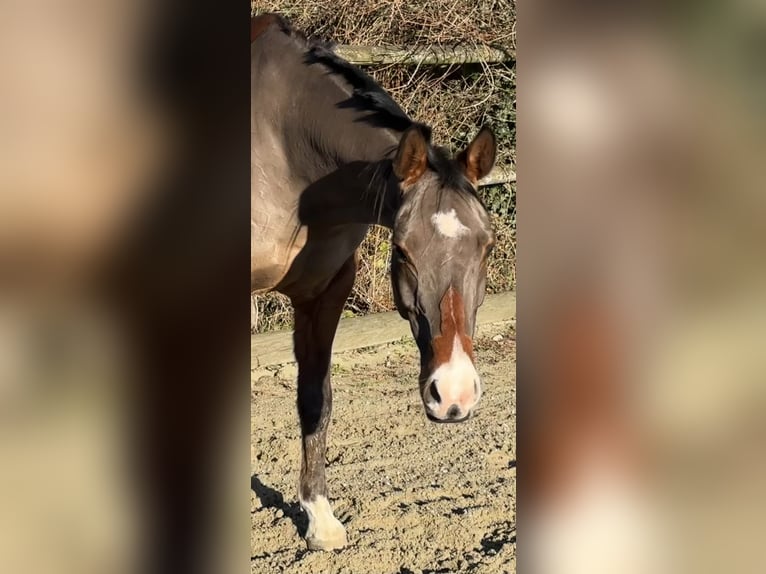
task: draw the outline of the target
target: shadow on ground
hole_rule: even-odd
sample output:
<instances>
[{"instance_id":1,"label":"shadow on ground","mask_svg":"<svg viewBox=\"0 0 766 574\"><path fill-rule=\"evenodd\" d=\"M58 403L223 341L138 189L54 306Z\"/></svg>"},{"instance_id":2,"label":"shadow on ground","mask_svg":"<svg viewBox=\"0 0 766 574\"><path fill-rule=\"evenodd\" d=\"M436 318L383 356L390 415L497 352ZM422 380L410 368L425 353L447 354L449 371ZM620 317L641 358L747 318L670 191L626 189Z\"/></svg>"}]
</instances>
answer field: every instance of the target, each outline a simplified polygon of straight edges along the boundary
<instances>
[{"instance_id":1,"label":"shadow on ground","mask_svg":"<svg viewBox=\"0 0 766 574\"><path fill-rule=\"evenodd\" d=\"M298 533L301 538L305 537L308 525L308 518L298 502L286 503L282 494L278 491L264 484L256 475L251 475L251 489L259 499L264 508L273 508L280 509L293 523Z\"/></svg>"}]
</instances>

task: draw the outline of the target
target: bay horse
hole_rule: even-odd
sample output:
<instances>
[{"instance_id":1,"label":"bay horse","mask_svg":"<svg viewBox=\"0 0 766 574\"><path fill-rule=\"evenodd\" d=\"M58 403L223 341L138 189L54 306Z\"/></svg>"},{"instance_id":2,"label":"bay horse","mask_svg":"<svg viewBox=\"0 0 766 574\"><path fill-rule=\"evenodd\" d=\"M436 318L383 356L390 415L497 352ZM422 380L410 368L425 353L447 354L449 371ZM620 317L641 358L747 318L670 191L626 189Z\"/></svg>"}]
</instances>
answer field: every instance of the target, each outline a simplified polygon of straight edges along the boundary
<instances>
[{"instance_id":1,"label":"bay horse","mask_svg":"<svg viewBox=\"0 0 766 574\"><path fill-rule=\"evenodd\" d=\"M484 300L487 259L495 239L487 211L477 194L477 183L493 166L497 147L492 131L486 126L456 158L431 143L431 129L410 119L383 89L359 69L340 58L327 45L306 38L279 15L267 14L251 19L251 289L256 294L274 290L289 296L294 310L294 350L298 366L297 407L302 433L302 458L298 496L310 522L305 536L309 549L330 550L346 546L346 531L331 510L325 478L326 437L332 409L331 368L332 343L344 303L351 290L356 272L356 251L372 223L393 229L391 274L394 298L399 314L409 322L420 353L419 389L427 418L435 422L462 422L471 417L482 394L472 343L477 309Z\"/></svg>"}]
</instances>

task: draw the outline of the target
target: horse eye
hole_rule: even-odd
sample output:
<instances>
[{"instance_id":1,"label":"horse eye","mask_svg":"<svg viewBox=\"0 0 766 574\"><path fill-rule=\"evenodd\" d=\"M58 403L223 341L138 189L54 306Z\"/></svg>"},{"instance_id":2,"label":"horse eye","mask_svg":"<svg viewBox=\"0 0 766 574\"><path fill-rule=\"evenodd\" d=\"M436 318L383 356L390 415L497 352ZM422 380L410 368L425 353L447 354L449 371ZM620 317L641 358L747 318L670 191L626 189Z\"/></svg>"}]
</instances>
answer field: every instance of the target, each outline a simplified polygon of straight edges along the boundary
<instances>
[{"instance_id":1,"label":"horse eye","mask_svg":"<svg viewBox=\"0 0 766 574\"><path fill-rule=\"evenodd\" d=\"M394 245L393 250L394 250L394 254L398 262L401 264L404 269L408 270L410 275L416 277L417 275L417 270L415 265L410 259L404 249L397 245Z\"/></svg>"}]
</instances>

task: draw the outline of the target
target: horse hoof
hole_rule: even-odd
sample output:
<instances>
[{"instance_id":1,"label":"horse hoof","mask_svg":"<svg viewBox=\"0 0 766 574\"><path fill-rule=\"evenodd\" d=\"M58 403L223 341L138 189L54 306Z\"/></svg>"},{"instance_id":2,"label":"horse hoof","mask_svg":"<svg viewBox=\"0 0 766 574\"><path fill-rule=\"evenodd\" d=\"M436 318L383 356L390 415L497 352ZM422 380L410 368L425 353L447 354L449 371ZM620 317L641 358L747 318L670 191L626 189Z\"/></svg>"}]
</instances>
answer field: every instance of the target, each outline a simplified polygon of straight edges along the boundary
<instances>
[{"instance_id":1,"label":"horse hoof","mask_svg":"<svg viewBox=\"0 0 766 574\"><path fill-rule=\"evenodd\" d=\"M326 536L322 537L312 536L305 539L309 550L329 551L344 548L347 544L347 539L345 530L341 527L338 531L330 533Z\"/></svg>"}]
</instances>

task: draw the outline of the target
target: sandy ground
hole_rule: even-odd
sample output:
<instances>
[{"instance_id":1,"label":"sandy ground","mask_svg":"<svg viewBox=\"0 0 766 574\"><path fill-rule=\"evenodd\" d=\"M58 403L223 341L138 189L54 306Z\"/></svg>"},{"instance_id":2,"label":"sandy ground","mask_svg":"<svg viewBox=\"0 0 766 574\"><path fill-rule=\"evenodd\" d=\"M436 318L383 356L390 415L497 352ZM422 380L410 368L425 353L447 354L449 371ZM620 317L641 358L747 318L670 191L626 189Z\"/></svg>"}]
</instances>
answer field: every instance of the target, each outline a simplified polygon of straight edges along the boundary
<instances>
[{"instance_id":1,"label":"sandy ground","mask_svg":"<svg viewBox=\"0 0 766 574\"><path fill-rule=\"evenodd\" d=\"M510 322L480 327L477 339L478 366L483 378L484 396L474 419L462 424L437 424L427 421L417 390L417 350L411 341L336 356L333 376L334 410L329 436L327 479L335 514L346 527L350 546L337 552L308 552L300 534L306 530L306 517L296 501L300 458L300 442L295 400L295 366L254 373L251 406L252 427L251 452L251 571L255 574L283 573L305 574L346 573L350 574L475 573L515 573L516 549L515 510L516 454L515 431L515 332Z\"/></svg>"}]
</instances>

